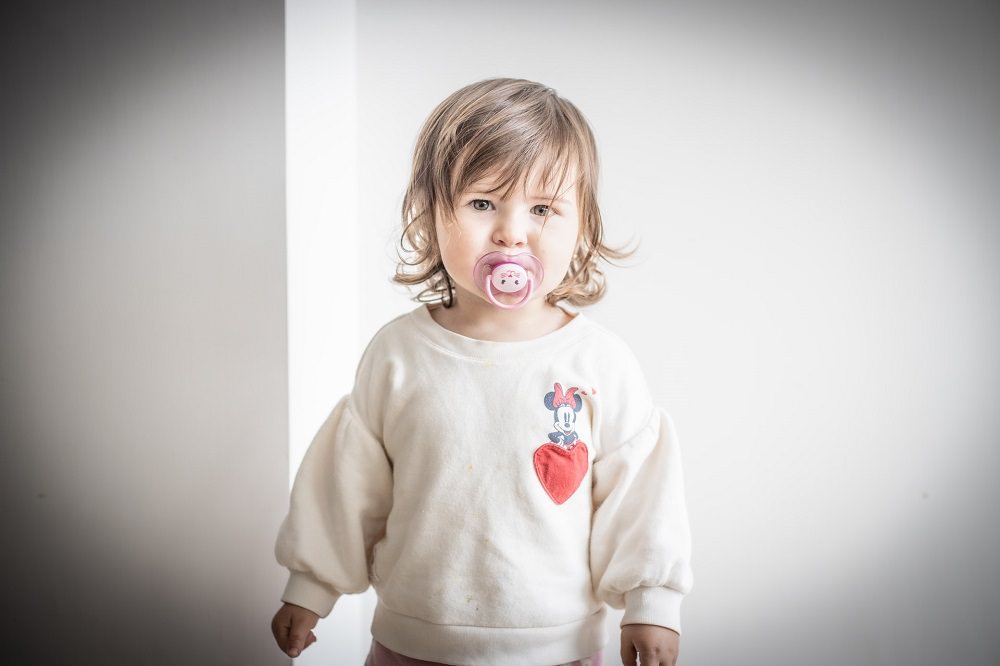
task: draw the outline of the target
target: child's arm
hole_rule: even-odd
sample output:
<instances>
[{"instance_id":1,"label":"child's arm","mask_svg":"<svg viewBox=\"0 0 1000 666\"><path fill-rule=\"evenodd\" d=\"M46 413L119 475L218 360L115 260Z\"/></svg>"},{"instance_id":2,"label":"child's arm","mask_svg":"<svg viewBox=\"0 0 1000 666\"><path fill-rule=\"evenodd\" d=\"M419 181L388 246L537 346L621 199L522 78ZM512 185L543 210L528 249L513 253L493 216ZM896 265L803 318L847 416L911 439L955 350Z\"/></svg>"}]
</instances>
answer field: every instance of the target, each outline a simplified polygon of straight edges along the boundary
<instances>
[{"instance_id":1,"label":"child's arm","mask_svg":"<svg viewBox=\"0 0 1000 666\"><path fill-rule=\"evenodd\" d=\"M597 596L614 608L626 608L621 625L655 625L680 634L680 603L694 583L690 565L691 537L686 508L679 446L672 420L662 408L650 407L645 426L616 447L612 447L593 464L593 494L595 510L592 524L591 563Z\"/></svg>"},{"instance_id":2,"label":"child's arm","mask_svg":"<svg viewBox=\"0 0 1000 666\"><path fill-rule=\"evenodd\" d=\"M392 471L387 455L381 443L358 416L352 404L354 393L340 400L315 436L299 467L291 494L289 511L280 528L274 552L279 563L289 569L289 579L281 600L294 606L282 616L281 626L288 627L291 638L296 625L288 621L302 617L294 607L319 617L327 617L341 594L365 592L369 585L369 559L373 546L384 534L386 520L392 503ZM316 625L307 623L306 631Z\"/></svg>"}]
</instances>

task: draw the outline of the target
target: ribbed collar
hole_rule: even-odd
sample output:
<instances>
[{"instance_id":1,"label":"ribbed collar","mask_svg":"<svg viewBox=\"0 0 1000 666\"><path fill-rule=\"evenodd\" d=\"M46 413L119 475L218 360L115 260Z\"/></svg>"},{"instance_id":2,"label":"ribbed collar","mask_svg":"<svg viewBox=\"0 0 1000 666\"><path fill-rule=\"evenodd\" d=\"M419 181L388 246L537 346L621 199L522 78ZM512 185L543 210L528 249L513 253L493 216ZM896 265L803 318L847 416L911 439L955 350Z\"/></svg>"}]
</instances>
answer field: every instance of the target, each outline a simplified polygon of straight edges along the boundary
<instances>
[{"instance_id":1,"label":"ribbed collar","mask_svg":"<svg viewBox=\"0 0 1000 666\"><path fill-rule=\"evenodd\" d=\"M561 308L573 317L571 321L556 330L539 337L528 340L516 341L490 341L471 338L457 333L443 327L432 318L427 304L422 304L410 312L408 316L416 328L431 345L446 353L471 360L504 363L557 352L581 337L591 324L582 312L574 312L565 308Z\"/></svg>"}]
</instances>

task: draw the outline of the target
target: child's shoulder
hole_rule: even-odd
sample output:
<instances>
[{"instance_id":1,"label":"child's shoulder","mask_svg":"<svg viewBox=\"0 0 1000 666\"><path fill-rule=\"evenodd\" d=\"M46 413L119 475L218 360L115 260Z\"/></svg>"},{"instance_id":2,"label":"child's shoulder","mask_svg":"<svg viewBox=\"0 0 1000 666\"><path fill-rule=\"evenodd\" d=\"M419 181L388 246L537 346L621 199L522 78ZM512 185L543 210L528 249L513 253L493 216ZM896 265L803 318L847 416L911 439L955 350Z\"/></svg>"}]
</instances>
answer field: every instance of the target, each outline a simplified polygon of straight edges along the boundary
<instances>
[{"instance_id":1,"label":"child's shoulder","mask_svg":"<svg viewBox=\"0 0 1000 666\"><path fill-rule=\"evenodd\" d=\"M625 336L596 319L587 314L588 329L588 337L590 343L601 348L606 353L602 354L612 363L619 362L624 359L629 361L634 359L632 348Z\"/></svg>"},{"instance_id":2,"label":"child's shoulder","mask_svg":"<svg viewBox=\"0 0 1000 666\"><path fill-rule=\"evenodd\" d=\"M355 383L376 384L388 380L391 368L405 362L410 350L414 349L413 334L412 310L393 317L378 327L361 349L361 353L358 359L355 375Z\"/></svg>"},{"instance_id":3,"label":"child's shoulder","mask_svg":"<svg viewBox=\"0 0 1000 666\"><path fill-rule=\"evenodd\" d=\"M415 315L419 310L420 305L418 308L414 308L393 317L381 325L372 336L372 340L380 339L401 334L407 334L413 327L413 319Z\"/></svg>"},{"instance_id":4,"label":"child's shoulder","mask_svg":"<svg viewBox=\"0 0 1000 666\"><path fill-rule=\"evenodd\" d=\"M414 317L419 309L412 309L391 318L376 329L365 346L363 355L369 355L374 352L384 353L390 349L399 349L399 342L404 342L414 335Z\"/></svg>"},{"instance_id":5,"label":"child's shoulder","mask_svg":"<svg viewBox=\"0 0 1000 666\"><path fill-rule=\"evenodd\" d=\"M577 356L587 358L586 364L602 381L626 384L643 383L645 379L641 364L633 350L627 336L620 333L614 328L588 315L584 340L578 351Z\"/></svg>"}]
</instances>

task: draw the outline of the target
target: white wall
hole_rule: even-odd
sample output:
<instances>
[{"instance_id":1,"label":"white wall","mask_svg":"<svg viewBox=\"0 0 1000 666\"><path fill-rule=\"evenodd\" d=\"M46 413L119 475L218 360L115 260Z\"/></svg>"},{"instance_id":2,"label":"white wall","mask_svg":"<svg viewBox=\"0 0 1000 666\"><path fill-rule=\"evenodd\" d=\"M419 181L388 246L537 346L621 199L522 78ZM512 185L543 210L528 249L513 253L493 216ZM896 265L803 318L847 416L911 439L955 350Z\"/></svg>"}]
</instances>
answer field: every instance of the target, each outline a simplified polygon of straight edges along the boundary
<instances>
[{"instance_id":1,"label":"white wall","mask_svg":"<svg viewBox=\"0 0 1000 666\"><path fill-rule=\"evenodd\" d=\"M631 268L610 270L610 292L590 313L623 334L645 362L654 395L675 417L684 452L694 543L695 588L684 605L684 664L992 664L1000 658L992 633L1000 618L1000 600L992 571L1000 545L1000 530L989 516L1000 500L998 424L998 199L1000 91L989 62L996 62L995 15L966 3L880 3L879 8L830 3L697 3L689 7L649 2L366 2L357 4L358 119L363 341L389 318L414 306L391 284L400 205L417 130L436 103L459 86L489 76L517 76L546 82L577 104L593 123L603 156L602 200L610 240L621 243L638 234L643 248ZM607 649L611 664L618 658L616 635Z\"/></svg>"},{"instance_id":2,"label":"white wall","mask_svg":"<svg viewBox=\"0 0 1000 666\"><path fill-rule=\"evenodd\" d=\"M353 0L289 0L285 5L286 52L287 192L289 331L289 486L313 437L341 396L351 390L356 366L364 347L359 334L360 296L357 145L357 105L355 43L355 5ZM295 661L302 665L362 664L370 644L370 625L375 596L371 588L366 594L342 596L331 613L314 629L318 640ZM281 589L273 590L273 610L278 610Z\"/></svg>"}]
</instances>

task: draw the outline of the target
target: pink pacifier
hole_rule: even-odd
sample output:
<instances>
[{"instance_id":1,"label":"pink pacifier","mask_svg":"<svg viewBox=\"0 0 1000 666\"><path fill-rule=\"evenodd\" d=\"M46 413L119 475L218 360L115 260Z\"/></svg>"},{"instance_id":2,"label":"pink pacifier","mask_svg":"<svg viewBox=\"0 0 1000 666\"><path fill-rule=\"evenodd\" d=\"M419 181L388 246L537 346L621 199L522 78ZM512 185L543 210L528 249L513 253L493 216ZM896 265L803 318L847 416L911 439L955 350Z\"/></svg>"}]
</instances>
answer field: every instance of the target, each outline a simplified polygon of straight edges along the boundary
<instances>
[{"instance_id":1,"label":"pink pacifier","mask_svg":"<svg viewBox=\"0 0 1000 666\"><path fill-rule=\"evenodd\" d=\"M504 309L516 309L526 305L532 294L536 285L543 280L544 272L540 261L531 254L526 252L515 255L510 255L499 252L491 252L478 259L473 271L473 279L477 285L488 297L493 304ZM505 304L498 301L494 294L494 289L503 293L514 294L523 292L521 299L511 304Z\"/></svg>"}]
</instances>

